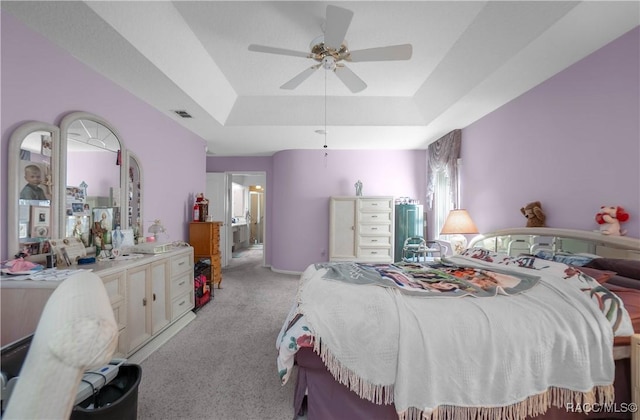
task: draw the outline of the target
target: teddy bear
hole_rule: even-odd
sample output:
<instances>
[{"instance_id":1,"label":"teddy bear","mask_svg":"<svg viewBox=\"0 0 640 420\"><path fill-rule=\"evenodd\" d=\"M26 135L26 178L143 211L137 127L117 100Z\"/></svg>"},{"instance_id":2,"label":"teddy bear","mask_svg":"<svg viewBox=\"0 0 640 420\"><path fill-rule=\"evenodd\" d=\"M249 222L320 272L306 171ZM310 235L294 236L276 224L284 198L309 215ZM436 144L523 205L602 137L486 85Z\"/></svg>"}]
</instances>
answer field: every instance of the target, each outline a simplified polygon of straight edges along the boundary
<instances>
[{"instance_id":1,"label":"teddy bear","mask_svg":"<svg viewBox=\"0 0 640 420\"><path fill-rule=\"evenodd\" d=\"M599 232L605 235L621 236L626 234L626 230L621 229L620 223L625 222L629 219L629 215L625 210L625 209L619 206L602 206L595 217L596 222L600 225Z\"/></svg>"},{"instance_id":2,"label":"teddy bear","mask_svg":"<svg viewBox=\"0 0 640 420\"><path fill-rule=\"evenodd\" d=\"M528 204L524 207L520 209L521 213L527 218L527 222L526 227L545 227L545 223L546 217L542 210L540 201L536 201Z\"/></svg>"}]
</instances>

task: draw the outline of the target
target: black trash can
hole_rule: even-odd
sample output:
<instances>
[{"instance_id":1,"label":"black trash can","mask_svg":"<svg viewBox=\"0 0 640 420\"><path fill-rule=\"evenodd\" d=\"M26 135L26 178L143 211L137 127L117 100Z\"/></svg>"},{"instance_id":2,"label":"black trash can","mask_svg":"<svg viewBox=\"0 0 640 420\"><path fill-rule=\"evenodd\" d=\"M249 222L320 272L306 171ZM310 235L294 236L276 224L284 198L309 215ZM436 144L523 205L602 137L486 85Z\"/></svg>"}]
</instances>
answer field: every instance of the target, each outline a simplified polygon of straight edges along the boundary
<instances>
[{"instance_id":1,"label":"black trash can","mask_svg":"<svg viewBox=\"0 0 640 420\"><path fill-rule=\"evenodd\" d=\"M73 409L70 418L72 420L110 420L114 419L123 420L137 420L138 389L141 378L142 371L141 366L134 364L124 364L119 367L117 376L110 382L103 387L94 395L77 404Z\"/></svg>"}]
</instances>

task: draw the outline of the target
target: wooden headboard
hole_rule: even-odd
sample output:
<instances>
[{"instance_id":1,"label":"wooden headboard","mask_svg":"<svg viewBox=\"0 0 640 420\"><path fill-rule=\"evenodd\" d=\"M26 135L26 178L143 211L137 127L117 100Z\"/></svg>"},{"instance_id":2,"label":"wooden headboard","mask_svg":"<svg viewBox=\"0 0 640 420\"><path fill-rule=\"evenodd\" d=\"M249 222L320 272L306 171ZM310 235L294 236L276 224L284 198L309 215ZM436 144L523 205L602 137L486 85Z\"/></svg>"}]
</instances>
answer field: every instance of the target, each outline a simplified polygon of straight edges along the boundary
<instances>
[{"instance_id":1,"label":"wooden headboard","mask_svg":"<svg viewBox=\"0 0 640 420\"><path fill-rule=\"evenodd\" d=\"M557 253L587 253L609 258L618 258L640 260L640 239L623 236L616 236L604 235L596 231L587 231L568 229L546 228L533 228L521 227L500 230L476 236L470 242L469 247L475 246L515 255L522 253L529 253L533 254L542 248Z\"/></svg>"}]
</instances>

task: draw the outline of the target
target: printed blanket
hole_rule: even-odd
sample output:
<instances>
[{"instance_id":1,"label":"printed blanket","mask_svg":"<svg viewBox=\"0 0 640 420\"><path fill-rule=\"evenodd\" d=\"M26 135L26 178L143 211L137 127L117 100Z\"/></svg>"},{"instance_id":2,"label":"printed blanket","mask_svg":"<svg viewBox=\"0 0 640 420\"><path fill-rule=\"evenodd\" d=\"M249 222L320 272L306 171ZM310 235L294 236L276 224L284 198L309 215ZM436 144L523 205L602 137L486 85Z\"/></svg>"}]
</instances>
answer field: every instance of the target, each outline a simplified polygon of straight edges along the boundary
<instances>
[{"instance_id":1,"label":"printed blanket","mask_svg":"<svg viewBox=\"0 0 640 420\"><path fill-rule=\"evenodd\" d=\"M424 299L414 293L406 293L408 287L367 283L363 276L337 275L332 264L310 266L301 277L298 298L278 338L279 355L278 366L283 384L288 380L296 350L303 346L313 346L335 378L363 398L376 403L394 403L400 419L434 419L465 415L473 411L488 418L503 417L517 419L544 413L550 405L561 407L571 402L590 402L607 403L613 401L614 363L612 353L613 334L611 325L603 314L580 289L552 270L536 269L533 277L530 269L496 264L467 257L455 257L448 261L462 268L478 268L490 278L496 278L491 272L507 275L529 285L526 289L503 294L497 286L492 298ZM369 276L381 267L359 267ZM397 267L385 267L383 271L394 271ZM488 296L482 293L470 294L477 297Z\"/></svg>"},{"instance_id":2,"label":"printed blanket","mask_svg":"<svg viewBox=\"0 0 640 420\"><path fill-rule=\"evenodd\" d=\"M342 281L352 284L367 284L398 288L402 293L427 297L460 297L464 296L489 297L498 294L508 295L520 293L534 286L540 280L538 276L510 271L499 268L489 270L484 265L467 263L464 267L456 265L447 259L441 262L427 265L403 262L392 264L376 264L342 263L316 264L316 269L326 268L327 272L322 278Z\"/></svg>"}]
</instances>

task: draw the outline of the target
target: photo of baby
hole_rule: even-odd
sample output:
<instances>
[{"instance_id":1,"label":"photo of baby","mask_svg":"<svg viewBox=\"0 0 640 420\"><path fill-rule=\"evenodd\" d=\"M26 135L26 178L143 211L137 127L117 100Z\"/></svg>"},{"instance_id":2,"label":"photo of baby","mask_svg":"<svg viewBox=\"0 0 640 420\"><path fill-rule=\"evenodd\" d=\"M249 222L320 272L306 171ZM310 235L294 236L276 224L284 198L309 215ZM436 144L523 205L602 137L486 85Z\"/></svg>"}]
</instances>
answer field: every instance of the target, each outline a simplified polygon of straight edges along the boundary
<instances>
[{"instance_id":1,"label":"photo of baby","mask_svg":"<svg viewBox=\"0 0 640 420\"><path fill-rule=\"evenodd\" d=\"M49 166L43 163L38 163L26 161L21 161L22 171L26 182L20 193L20 199L31 200L48 200L51 198L47 182L49 175Z\"/></svg>"}]
</instances>

